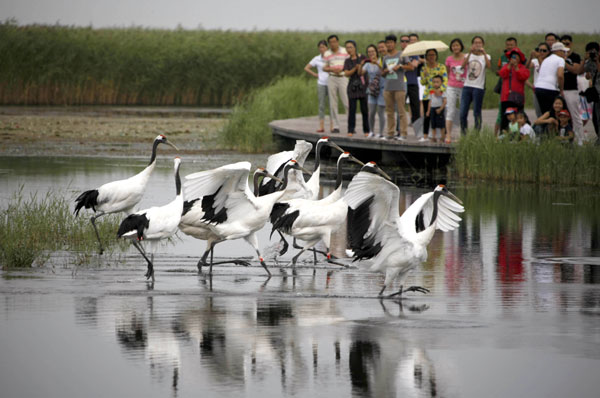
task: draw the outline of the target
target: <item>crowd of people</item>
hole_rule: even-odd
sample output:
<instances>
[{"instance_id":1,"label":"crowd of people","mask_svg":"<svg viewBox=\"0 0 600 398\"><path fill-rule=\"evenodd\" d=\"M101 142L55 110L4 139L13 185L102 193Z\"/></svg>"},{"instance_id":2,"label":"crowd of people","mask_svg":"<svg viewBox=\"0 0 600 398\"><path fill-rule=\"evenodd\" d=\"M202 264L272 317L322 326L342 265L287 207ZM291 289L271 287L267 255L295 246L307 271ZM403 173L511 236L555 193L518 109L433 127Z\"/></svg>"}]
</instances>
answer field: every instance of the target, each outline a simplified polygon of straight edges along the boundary
<instances>
[{"instance_id":1,"label":"crowd of people","mask_svg":"<svg viewBox=\"0 0 600 398\"><path fill-rule=\"evenodd\" d=\"M376 44L369 44L362 55L354 40L346 40L342 46L338 36L334 34L318 43L319 53L303 69L316 78L319 103L319 132L325 132L326 101L329 101L330 133L340 133L338 108L340 101L348 114L348 136L356 135L356 114L358 106L362 115L362 129L365 137L406 141L410 124L419 142L451 142L453 128L458 124L462 135L467 133L469 112L472 108L475 129L480 130L482 126L482 107L486 84L486 70L492 69L492 57L486 53L484 37L477 35L472 38L468 50L460 38L453 39L449 45L450 55L441 63L437 48L426 49L423 55L402 56L408 45L419 42L419 36L415 33L398 36L390 34ZM509 36L505 41L505 48L497 62L498 81L493 90L499 95L498 110L494 131L498 139L527 140L557 139L562 142L582 144L586 139L583 126L591 120L597 135L600 118L600 56L600 44L596 42L587 43L583 57L572 50L573 36L549 33L528 56L518 47L518 39ZM530 119L525 110L525 94L526 86L533 90L533 106L536 115Z\"/></svg>"}]
</instances>

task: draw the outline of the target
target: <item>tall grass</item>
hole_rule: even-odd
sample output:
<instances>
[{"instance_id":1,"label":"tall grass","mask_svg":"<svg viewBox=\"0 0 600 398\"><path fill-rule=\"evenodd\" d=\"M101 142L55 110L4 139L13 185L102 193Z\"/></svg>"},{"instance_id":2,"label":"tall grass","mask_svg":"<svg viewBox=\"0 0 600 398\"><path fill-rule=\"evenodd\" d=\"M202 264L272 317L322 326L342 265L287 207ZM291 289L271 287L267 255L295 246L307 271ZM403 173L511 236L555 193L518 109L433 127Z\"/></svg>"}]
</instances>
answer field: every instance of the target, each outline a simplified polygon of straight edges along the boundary
<instances>
[{"instance_id":1,"label":"tall grass","mask_svg":"<svg viewBox=\"0 0 600 398\"><path fill-rule=\"evenodd\" d=\"M215 106L232 105L258 87L265 86L277 78L285 76L297 76L305 65L317 52L316 43L332 32L269 31L247 32L191 30L167 30L138 28L96 29L80 27L35 25L21 26L10 20L0 24L0 104L44 104L65 105L98 104L207 105ZM484 33L486 48L495 64L503 49L505 36L514 35L518 37L520 46L527 53L543 39L543 34L508 33ZM364 52L367 45L383 38L387 32L337 32L342 42L351 38L357 41L360 52ZM421 39L440 39L448 43L453 37L461 37L467 45L474 33L450 33L420 32ZM496 82L494 72L488 71L487 88L483 106L494 108L498 103L498 96L490 90ZM585 43L599 38L586 34L574 34L576 50L581 53ZM450 52L443 52L439 56L442 62Z\"/></svg>"},{"instance_id":2,"label":"tall grass","mask_svg":"<svg viewBox=\"0 0 600 398\"><path fill-rule=\"evenodd\" d=\"M587 145L582 147L574 146L566 146L554 140L542 141L539 145L528 142L497 141L490 129L484 129L479 133L475 131L471 131L458 142L457 151L452 160L453 165L461 177L475 179L500 180L518 182L529 182L570 186L585 185L600 186L600 152L595 146Z\"/></svg>"},{"instance_id":3,"label":"tall grass","mask_svg":"<svg viewBox=\"0 0 600 398\"><path fill-rule=\"evenodd\" d=\"M5 268L40 266L46 262L50 253L56 251L68 251L83 255L79 258L89 257L98 247L95 235L87 217L74 217L72 210L72 203L55 192L42 196L32 195L27 198L23 197L22 190L15 193L5 209L0 212L0 267ZM109 251L117 245L124 248L123 243L117 242L116 233L119 221L116 216L108 216L97 224L100 235L103 242Z\"/></svg>"},{"instance_id":4,"label":"tall grass","mask_svg":"<svg viewBox=\"0 0 600 398\"><path fill-rule=\"evenodd\" d=\"M265 87L256 90L238 105L234 109L221 135L222 145L227 148L251 152L263 152L272 150L273 141L268 124L274 120L313 115L318 106L315 83L300 77L284 77Z\"/></svg>"}]
</instances>

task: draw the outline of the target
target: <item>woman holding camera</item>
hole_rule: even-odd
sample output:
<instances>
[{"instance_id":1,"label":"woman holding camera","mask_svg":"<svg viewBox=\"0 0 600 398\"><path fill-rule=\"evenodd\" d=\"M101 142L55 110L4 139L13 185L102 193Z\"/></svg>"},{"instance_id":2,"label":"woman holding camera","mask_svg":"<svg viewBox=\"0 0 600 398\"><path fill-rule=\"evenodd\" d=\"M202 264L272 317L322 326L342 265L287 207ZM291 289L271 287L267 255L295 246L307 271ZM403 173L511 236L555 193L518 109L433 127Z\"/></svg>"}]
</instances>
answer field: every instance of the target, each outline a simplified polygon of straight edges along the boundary
<instances>
[{"instance_id":1,"label":"woman holding camera","mask_svg":"<svg viewBox=\"0 0 600 398\"><path fill-rule=\"evenodd\" d=\"M367 59L364 55L357 53L356 46L356 42L352 40L348 40L345 44L346 50L349 56L345 61L343 69L345 76L349 78L347 89L349 102L348 121L348 136L352 136L355 132L356 116L356 111L357 101L360 101L360 107L362 116L363 134L369 134L368 110L366 94L366 86L361 75L362 67Z\"/></svg>"},{"instance_id":2,"label":"woman holding camera","mask_svg":"<svg viewBox=\"0 0 600 398\"><path fill-rule=\"evenodd\" d=\"M509 60L499 71L499 75L502 79L501 100L501 119L500 130L503 131L507 129L508 125L508 121L505 112L509 107L517 108L517 113L523 111L524 107L524 91L525 83L530 75L530 71L524 66L525 56L517 46L509 51L506 55Z\"/></svg>"}]
</instances>

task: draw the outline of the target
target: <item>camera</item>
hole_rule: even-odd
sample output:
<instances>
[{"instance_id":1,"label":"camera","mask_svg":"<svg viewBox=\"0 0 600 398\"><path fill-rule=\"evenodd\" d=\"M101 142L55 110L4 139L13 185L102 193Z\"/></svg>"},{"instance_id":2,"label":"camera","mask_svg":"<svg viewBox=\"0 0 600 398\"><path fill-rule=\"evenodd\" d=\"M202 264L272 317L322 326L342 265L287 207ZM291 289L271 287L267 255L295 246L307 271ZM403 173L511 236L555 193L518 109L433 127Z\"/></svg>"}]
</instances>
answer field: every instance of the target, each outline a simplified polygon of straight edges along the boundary
<instances>
[{"instance_id":1,"label":"camera","mask_svg":"<svg viewBox=\"0 0 600 398\"><path fill-rule=\"evenodd\" d=\"M590 51L589 52L589 57L592 61L596 61L597 55L598 57L598 52L594 49Z\"/></svg>"},{"instance_id":2,"label":"camera","mask_svg":"<svg viewBox=\"0 0 600 398\"><path fill-rule=\"evenodd\" d=\"M537 47L533 50L536 52L539 52L539 47Z\"/></svg>"}]
</instances>

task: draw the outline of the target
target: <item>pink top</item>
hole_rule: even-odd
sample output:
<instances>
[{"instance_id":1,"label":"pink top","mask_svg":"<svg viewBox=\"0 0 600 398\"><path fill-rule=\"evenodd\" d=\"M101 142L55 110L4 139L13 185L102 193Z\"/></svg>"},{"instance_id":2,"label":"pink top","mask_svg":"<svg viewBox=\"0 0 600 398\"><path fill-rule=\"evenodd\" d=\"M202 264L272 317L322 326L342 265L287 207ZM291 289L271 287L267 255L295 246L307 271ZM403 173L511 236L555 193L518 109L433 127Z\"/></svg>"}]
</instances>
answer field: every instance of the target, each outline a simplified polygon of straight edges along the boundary
<instances>
[{"instance_id":1,"label":"pink top","mask_svg":"<svg viewBox=\"0 0 600 398\"><path fill-rule=\"evenodd\" d=\"M465 81L467 70L462 67L463 60L457 60L451 55L446 58L445 63L448 75L448 86L452 87L461 88L463 87Z\"/></svg>"}]
</instances>

